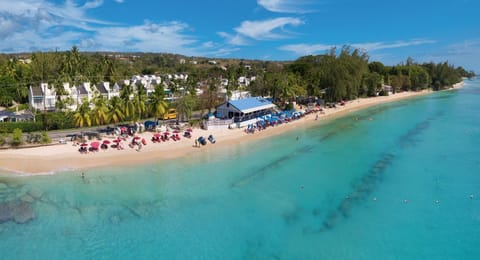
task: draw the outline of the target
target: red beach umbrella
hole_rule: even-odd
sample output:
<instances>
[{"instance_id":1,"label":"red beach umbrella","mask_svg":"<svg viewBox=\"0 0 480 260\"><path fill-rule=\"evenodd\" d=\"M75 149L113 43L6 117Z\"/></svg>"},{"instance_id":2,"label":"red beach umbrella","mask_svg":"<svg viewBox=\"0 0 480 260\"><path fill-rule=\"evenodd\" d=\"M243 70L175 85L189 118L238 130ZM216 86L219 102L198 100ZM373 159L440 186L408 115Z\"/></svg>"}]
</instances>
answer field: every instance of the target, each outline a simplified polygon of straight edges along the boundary
<instances>
[{"instance_id":1,"label":"red beach umbrella","mask_svg":"<svg viewBox=\"0 0 480 260\"><path fill-rule=\"evenodd\" d=\"M170 135L170 132L167 131L167 132L162 133L165 135Z\"/></svg>"},{"instance_id":2,"label":"red beach umbrella","mask_svg":"<svg viewBox=\"0 0 480 260\"><path fill-rule=\"evenodd\" d=\"M180 132L178 130L174 130L173 133L178 134Z\"/></svg>"},{"instance_id":3,"label":"red beach umbrella","mask_svg":"<svg viewBox=\"0 0 480 260\"><path fill-rule=\"evenodd\" d=\"M88 146L88 144L84 143L83 143L79 146L84 147Z\"/></svg>"},{"instance_id":4,"label":"red beach umbrella","mask_svg":"<svg viewBox=\"0 0 480 260\"><path fill-rule=\"evenodd\" d=\"M134 139L137 140L142 138L139 136L135 136Z\"/></svg>"},{"instance_id":5,"label":"red beach umbrella","mask_svg":"<svg viewBox=\"0 0 480 260\"><path fill-rule=\"evenodd\" d=\"M120 139L116 139L112 141L115 143L118 143L122 141Z\"/></svg>"},{"instance_id":6,"label":"red beach umbrella","mask_svg":"<svg viewBox=\"0 0 480 260\"><path fill-rule=\"evenodd\" d=\"M160 133L156 133L155 132L154 137L160 137Z\"/></svg>"},{"instance_id":7,"label":"red beach umbrella","mask_svg":"<svg viewBox=\"0 0 480 260\"><path fill-rule=\"evenodd\" d=\"M105 140L104 139L103 144L110 144L110 141L109 140Z\"/></svg>"},{"instance_id":8,"label":"red beach umbrella","mask_svg":"<svg viewBox=\"0 0 480 260\"><path fill-rule=\"evenodd\" d=\"M191 132L193 131L191 128L187 128L186 131Z\"/></svg>"},{"instance_id":9,"label":"red beach umbrella","mask_svg":"<svg viewBox=\"0 0 480 260\"><path fill-rule=\"evenodd\" d=\"M96 141L94 143L93 141L90 145L91 147L97 149L99 147L100 143Z\"/></svg>"}]
</instances>

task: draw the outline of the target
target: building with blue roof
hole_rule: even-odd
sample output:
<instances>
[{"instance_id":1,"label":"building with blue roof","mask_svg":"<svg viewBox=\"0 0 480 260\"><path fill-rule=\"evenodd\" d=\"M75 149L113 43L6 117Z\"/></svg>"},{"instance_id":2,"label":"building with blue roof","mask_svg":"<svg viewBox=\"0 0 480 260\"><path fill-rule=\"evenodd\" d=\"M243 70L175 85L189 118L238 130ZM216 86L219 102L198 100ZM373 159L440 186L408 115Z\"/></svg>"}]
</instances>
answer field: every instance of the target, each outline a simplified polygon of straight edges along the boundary
<instances>
[{"instance_id":1,"label":"building with blue roof","mask_svg":"<svg viewBox=\"0 0 480 260\"><path fill-rule=\"evenodd\" d=\"M236 100L231 100L224 103L220 105L216 108L216 117L223 119L234 119L234 122L241 122L253 119L270 113L277 107L272 102L262 97L252 97Z\"/></svg>"}]
</instances>

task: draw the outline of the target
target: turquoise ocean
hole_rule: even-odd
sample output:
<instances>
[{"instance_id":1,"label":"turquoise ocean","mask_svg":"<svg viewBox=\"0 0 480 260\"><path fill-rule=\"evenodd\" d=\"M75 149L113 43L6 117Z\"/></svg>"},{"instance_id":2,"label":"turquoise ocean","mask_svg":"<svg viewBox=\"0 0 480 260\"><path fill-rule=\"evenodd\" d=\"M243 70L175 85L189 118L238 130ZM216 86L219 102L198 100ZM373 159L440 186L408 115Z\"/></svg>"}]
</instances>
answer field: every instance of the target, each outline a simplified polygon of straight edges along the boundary
<instances>
[{"instance_id":1,"label":"turquoise ocean","mask_svg":"<svg viewBox=\"0 0 480 260\"><path fill-rule=\"evenodd\" d=\"M52 175L27 177L2 174L0 178L0 204L12 202L32 210L36 218L22 224L9 219L0 224L0 259L347 259L480 259L480 81L467 81L463 89L436 93L370 108L308 128L295 130L282 135L229 147L224 147L170 161L159 161L138 166L101 168L88 171L84 180L78 171L63 172Z\"/></svg>"}]
</instances>

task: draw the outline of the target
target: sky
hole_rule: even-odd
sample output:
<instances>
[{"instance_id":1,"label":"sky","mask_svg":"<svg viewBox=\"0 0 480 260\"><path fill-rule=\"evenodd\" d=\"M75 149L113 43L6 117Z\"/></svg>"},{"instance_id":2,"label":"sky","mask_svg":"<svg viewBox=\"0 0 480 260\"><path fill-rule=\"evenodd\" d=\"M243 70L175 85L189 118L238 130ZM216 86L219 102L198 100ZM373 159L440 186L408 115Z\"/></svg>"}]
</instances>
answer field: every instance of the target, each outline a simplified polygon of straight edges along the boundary
<instances>
[{"instance_id":1,"label":"sky","mask_svg":"<svg viewBox=\"0 0 480 260\"><path fill-rule=\"evenodd\" d=\"M149 52L168 53L215 58L230 58L272 60L294 60L302 56L323 54L332 47L340 48L346 45L366 51L372 61L380 61L387 65L395 65L405 61L409 56L418 62L440 62L444 61L480 73L480 1L476 0L244 0L175 0L168 1L122 0L0 0L0 53L11 53L41 51L68 50L75 45L82 51Z\"/></svg>"}]
</instances>

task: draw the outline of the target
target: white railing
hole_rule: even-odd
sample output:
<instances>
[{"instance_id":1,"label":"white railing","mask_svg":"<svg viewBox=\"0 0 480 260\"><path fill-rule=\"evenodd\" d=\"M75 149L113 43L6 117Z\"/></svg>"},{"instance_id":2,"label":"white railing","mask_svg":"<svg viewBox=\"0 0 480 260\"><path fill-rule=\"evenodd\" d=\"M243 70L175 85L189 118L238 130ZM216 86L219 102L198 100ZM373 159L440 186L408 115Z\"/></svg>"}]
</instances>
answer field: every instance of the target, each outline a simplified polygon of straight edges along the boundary
<instances>
[{"instance_id":1,"label":"white railing","mask_svg":"<svg viewBox=\"0 0 480 260\"><path fill-rule=\"evenodd\" d=\"M214 118L216 119L212 119L204 120L203 123L203 128L207 130L211 129L222 128L229 128L231 124L235 123L234 122L233 119L220 119Z\"/></svg>"}]
</instances>

